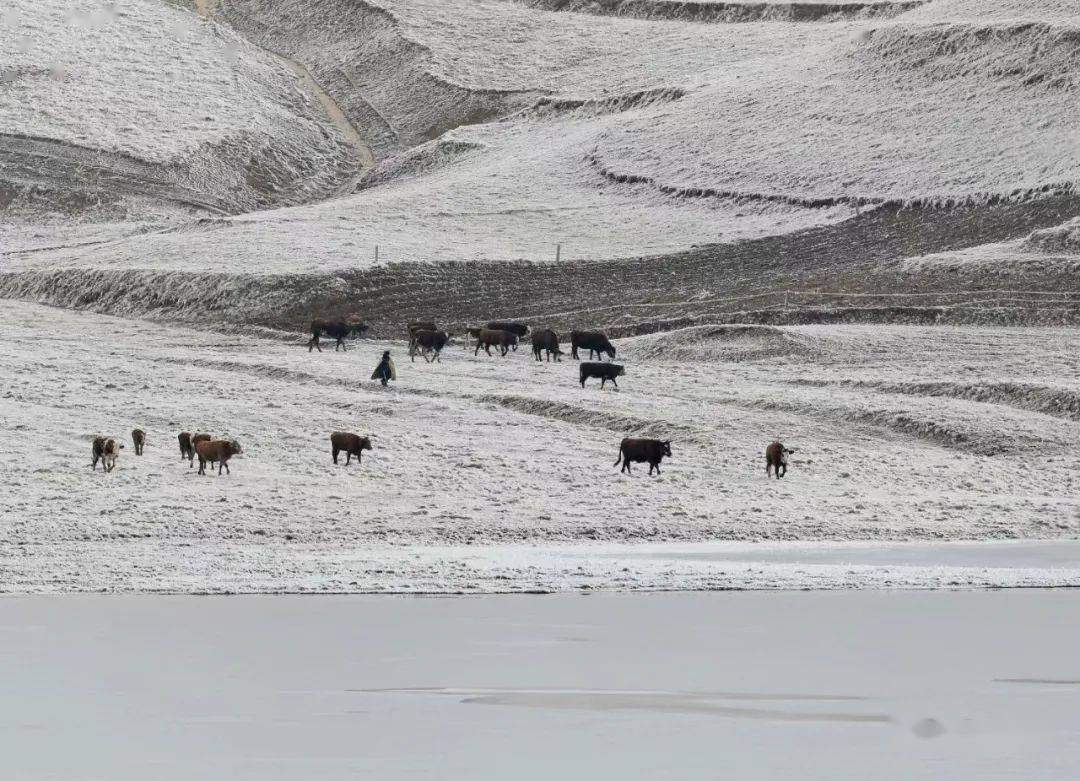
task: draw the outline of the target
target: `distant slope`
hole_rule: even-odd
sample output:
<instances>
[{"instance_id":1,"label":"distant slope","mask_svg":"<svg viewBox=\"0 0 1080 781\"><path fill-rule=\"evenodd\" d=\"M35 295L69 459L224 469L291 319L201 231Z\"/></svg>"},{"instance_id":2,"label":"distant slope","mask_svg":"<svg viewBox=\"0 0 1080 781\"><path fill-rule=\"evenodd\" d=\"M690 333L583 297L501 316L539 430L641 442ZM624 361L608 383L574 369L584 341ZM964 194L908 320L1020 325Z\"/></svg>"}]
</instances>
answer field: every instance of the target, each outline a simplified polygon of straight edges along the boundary
<instances>
[{"instance_id":1,"label":"distant slope","mask_svg":"<svg viewBox=\"0 0 1080 781\"><path fill-rule=\"evenodd\" d=\"M963 290L998 284L981 266L914 261L989 245L1012 244L1077 217L1080 158L1076 5L1048 0L1000 5L987 17L970 0L949 0L800 21L693 21L554 11L494 0L230 0L214 16L257 44L302 64L370 144L377 163L347 197L183 225L122 239L97 229L90 244L68 234L43 238L36 251L4 253L4 292L109 311L293 325L326 308L478 320L490 311L535 315L579 310L585 303L652 302L654 319L700 311L687 301L788 288L894 291ZM1078 289L1070 264L1014 264L1007 285ZM307 149L297 186L326 181L325 158ZM184 179L201 198L244 192L195 175ZM262 147L275 161L300 138L291 127ZM97 293L89 298L56 270L74 268Z\"/></svg>"},{"instance_id":2,"label":"distant slope","mask_svg":"<svg viewBox=\"0 0 1080 781\"><path fill-rule=\"evenodd\" d=\"M296 78L279 63L226 29L206 24L190 12L150 0L104 3L87 0L14 0L6 5L0 34L0 204L12 221L62 223L66 220L147 220L158 223L169 214L230 213L326 197L355 173L355 167L334 127L321 116L320 108L297 88Z\"/></svg>"}]
</instances>

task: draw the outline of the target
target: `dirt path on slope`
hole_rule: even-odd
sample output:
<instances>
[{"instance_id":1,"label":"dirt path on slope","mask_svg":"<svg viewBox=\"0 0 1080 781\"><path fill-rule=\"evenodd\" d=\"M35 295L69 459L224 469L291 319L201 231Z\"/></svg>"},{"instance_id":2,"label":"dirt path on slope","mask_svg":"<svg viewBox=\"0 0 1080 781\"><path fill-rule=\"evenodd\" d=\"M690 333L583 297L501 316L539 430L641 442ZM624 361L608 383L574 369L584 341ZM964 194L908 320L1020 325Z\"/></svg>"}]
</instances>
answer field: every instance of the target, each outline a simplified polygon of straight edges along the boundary
<instances>
[{"instance_id":1,"label":"dirt path on slope","mask_svg":"<svg viewBox=\"0 0 1080 781\"><path fill-rule=\"evenodd\" d=\"M251 43L257 48L279 59L297 75L308 92L316 97L328 118L341 133L354 153L362 170L370 168L375 163L370 149L361 135L336 102L319 84L305 65L273 50ZM220 5L220 0L193 0L196 12L202 17L212 21Z\"/></svg>"}]
</instances>

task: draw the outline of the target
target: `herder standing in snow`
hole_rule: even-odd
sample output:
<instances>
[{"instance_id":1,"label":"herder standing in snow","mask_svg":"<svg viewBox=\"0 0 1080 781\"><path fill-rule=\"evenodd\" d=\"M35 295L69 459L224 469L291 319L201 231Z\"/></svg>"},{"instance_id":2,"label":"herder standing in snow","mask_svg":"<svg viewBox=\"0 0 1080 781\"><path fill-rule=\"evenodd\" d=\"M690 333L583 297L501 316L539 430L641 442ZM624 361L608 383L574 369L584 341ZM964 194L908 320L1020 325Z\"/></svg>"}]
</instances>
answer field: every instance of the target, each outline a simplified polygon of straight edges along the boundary
<instances>
[{"instance_id":1,"label":"herder standing in snow","mask_svg":"<svg viewBox=\"0 0 1080 781\"><path fill-rule=\"evenodd\" d=\"M388 350L383 353L382 358L372 374L371 379L379 379L384 387L387 386L389 380L396 380L396 370L393 362L390 356L390 351Z\"/></svg>"}]
</instances>

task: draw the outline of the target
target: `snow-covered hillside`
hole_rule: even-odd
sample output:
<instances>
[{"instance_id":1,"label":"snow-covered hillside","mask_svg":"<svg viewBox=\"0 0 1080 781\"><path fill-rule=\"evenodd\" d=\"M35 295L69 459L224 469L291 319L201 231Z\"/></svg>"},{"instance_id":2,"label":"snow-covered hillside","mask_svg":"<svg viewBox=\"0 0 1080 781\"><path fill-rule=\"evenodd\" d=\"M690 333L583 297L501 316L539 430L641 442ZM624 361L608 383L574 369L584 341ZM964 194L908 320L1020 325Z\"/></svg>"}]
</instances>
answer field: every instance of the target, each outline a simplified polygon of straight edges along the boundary
<instances>
[{"instance_id":1,"label":"snow-covered hillside","mask_svg":"<svg viewBox=\"0 0 1080 781\"><path fill-rule=\"evenodd\" d=\"M207 23L189 10L146 0L104 2L98 0L15 0L5 4L0 32L0 232L5 250L95 241L214 214L231 213L328 197L356 176L358 167L339 132L286 66L221 25Z\"/></svg>"},{"instance_id":2,"label":"snow-covered hillside","mask_svg":"<svg viewBox=\"0 0 1080 781\"><path fill-rule=\"evenodd\" d=\"M432 317L478 319L490 313L563 312L610 294L642 300L751 293L788 287L884 291L977 288L986 283L1045 289L1076 288L1072 249L1034 264L994 248L1019 246L1030 233L1063 224L1080 213L1076 46L1080 8L1062 0L986 5L960 0L891 3L719 4L647 0L626 4L476 0L242 0L199 4L205 20L175 4L128 0L104 16L90 0L72 22L64 3L20 4L1 99L6 102L5 173L25 184L5 210L18 234L0 253L0 293L71 306L169 318L252 320L288 327L340 305L388 316L387 294L424 305ZM76 224L47 218L50 211L81 212L87 175L73 187L49 156L76 143L93 148L93 180L92 215ZM159 215L177 189L228 210L296 201L296 206L178 224ZM150 206L104 209L102 190L161 196ZM360 185L338 189L357 168L357 142L369 147L376 162ZM952 262L972 248L984 263ZM84 35L71 33L83 16L95 22ZM438 304L482 287L468 303Z\"/></svg>"}]
</instances>

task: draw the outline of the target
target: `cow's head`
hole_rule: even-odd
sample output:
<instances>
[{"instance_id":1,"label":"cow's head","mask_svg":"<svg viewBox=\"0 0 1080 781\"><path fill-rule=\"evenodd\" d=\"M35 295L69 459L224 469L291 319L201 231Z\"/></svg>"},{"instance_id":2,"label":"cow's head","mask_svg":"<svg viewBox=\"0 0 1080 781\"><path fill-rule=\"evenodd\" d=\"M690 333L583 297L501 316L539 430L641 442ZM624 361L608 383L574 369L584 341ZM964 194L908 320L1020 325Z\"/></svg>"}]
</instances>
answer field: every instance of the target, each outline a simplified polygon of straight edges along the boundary
<instances>
[{"instance_id":1,"label":"cow's head","mask_svg":"<svg viewBox=\"0 0 1080 781\"><path fill-rule=\"evenodd\" d=\"M360 450L372 450L371 435L361 438L360 445Z\"/></svg>"},{"instance_id":2,"label":"cow's head","mask_svg":"<svg viewBox=\"0 0 1080 781\"><path fill-rule=\"evenodd\" d=\"M243 453L240 443L236 440L229 440L229 447L233 454L234 455L238 455Z\"/></svg>"},{"instance_id":3,"label":"cow's head","mask_svg":"<svg viewBox=\"0 0 1080 781\"><path fill-rule=\"evenodd\" d=\"M663 448L663 454L668 457L672 457L671 445L671 441L667 440L662 442Z\"/></svg>"},{"instance_id":4,"label":"cow's head","mask_svg":"<svg viewBox=\"0 0 1080 781\"><path fill-rule=\"evenodd\" d=\"M610 346L606 348L607 355L609 355L610 359L614 360L616 356L616 350L614 346Z\"/></svg>"},{"instance_id":5,"label":"cow's head","mask_svg":"<svg viewBox=\"0 0 1080 781\"><path fill-rule=\"evenodd\" d=\"M621 376L625 375L625 367L621 366L620 365L617 372L617 376Z\"/></svg>"},{"instance_id":6,"label":"cow's head","mask_svg":"<svg viewBox=\"0 0 1080 781\"><path fill-rule=\"evenodd\" d=\"M795 452L795 450L791 448L781 445L781 451L780 460L783 465L787 466L789 462L788 459L788 455Z\"/></svg>"}]
</instances>

